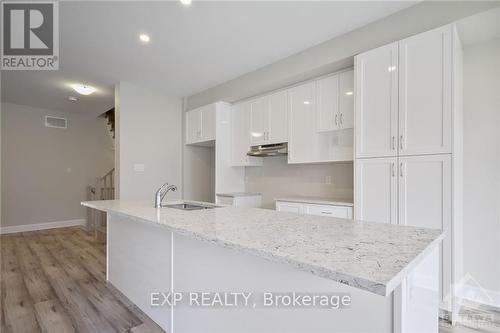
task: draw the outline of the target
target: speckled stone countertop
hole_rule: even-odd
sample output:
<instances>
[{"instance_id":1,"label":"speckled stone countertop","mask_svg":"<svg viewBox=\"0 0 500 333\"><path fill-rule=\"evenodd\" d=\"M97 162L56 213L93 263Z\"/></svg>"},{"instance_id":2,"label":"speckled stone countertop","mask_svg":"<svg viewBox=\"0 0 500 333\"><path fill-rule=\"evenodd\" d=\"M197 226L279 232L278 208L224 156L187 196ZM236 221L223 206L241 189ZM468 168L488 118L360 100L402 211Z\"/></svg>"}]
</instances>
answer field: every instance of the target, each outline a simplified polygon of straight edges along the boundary
<instances>
[{"instance_id":1,"label":"speckled stone countertop","mask_svg":"<svg viewBox=\"0 0 500 333\"><path fill-rule=\"evenodd\" d=\"M256 208L224 207L204 210L186 211L170 208L155 209L150 202L131 202L116 200L104 201L82 202L84 206L128 217L140 223L147 223L163 227L179 234L258 256L273 261L290 265L313 274L377 294L385 296L390 295L414 266L440 243L444 236L441 230L419 228L357 221L327 217L296 214Z\"/></svg>"}]
</instances>

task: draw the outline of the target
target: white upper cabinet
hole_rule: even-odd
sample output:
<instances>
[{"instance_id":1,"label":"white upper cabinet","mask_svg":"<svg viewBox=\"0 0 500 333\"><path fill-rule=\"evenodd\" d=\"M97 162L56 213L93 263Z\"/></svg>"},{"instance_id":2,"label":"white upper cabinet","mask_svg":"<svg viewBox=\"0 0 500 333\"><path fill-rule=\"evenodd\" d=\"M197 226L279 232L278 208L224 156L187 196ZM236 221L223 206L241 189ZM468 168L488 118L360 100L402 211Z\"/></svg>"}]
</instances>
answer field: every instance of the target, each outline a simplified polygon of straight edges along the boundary
<instances>
[{"instance_id":1,"label":"white upper cabinet","mask_svg":"<svg viewBox=\"0 0 500 333\"><path fill-rule=\"evenodd\" d=\"M254 100L250 102L250 123L251 145L256 145L265 144L267 139L267 135L269 127L268 116L269 99L267 95Z\"/></svg>"},{"instance_id":2,"label":"white upper cabinet","mask_svg":"<svg viewBox=\"0 0 500 333\"><path fill-rule=\"evenodd\" d=\"M339 75L334 75L318 80L317 83L317 114L316 121L317 131L319 132L336 130L340 128L339 99Z\"/></svg>"},{"instance_id":3,"label":"white upper cabinet","mask_svg":"<svg viewBox=\"0 0 500 333\"><path fill-rule=\"evenodd\" d=\"M400 155L432 154L439 153L451 153L452 99L452 26L446 26L405 39L400 42L399 49L399 142Z\"/></svg>"},{"instance_id":4,"label":"white upper cabinet","mask_svg":"<svg viewBox=\"0 0 500 333\"><path fill-rule=\"evenodd\" d=\"M315 161L316 127L316 123L315 119L316 111L316 82L310 82L292 88L288 90L289 124L289 136L288 159L289 163L305 163Z\"/></svg>"},{"instance_id":5,"label":"white upper cabinet","mask_svg":"<svg viewBox=\"0 0 500 333\"><path fill-rule=\"evenodd\" d=\"M269 95L268 113L269 113L267 120L269 121L267 137L267 144L280 143L288 141L288 119L287 96L287 91L280 91Z\"/></svg>"},{"instance_id":6,"label":"white upper cabinet","mask_svg":"<svg viewBox=\"0 0 500 333\"><path fill-rule=\"evenodd\" d=\"M380 158L360 159L355 161L355 219L366 221L397 224L398 200L397 157L390 157L388 158Z\"/></svg>"},{"instance_id":7,"label":"white upper cabinet","mask_svg":"<svg viewBox=\"0 0 500 333\"><path fill-rule=\"evenodd\" d=\"M250 123L251 145L259 145L286 142L288 141L288 125L287 102L287 91L281 91L279 92L261 97L250 102Z\"/></svg>"},{"instance_id":8,"label":"white upper cabinet","mask_svg":"<svg viewBox=\"0 0 500 333\"><path fill-rule=\"evenodd\" d=\"M247 156L250 146L250 102L245 102L243 103L232 105L231 116L231 166L257 166L262 165L262 158Z\"/></svg>"},{"instance_id":9,"label":"white upper cabinet","mask_svg":"<svg viewBox=\"0 0 500 333\"><path fill-rule=\"evenodd\" d=\"M192 143L197 142L201 139L201 109L196 109L186 112L186 143L188 144Z\"/></svg>"},{"instance_id":10,"label":"white upper cabinet","mask_svg":"<svg viewBox=\"0 0 500 333\"><path fill-rule=\"evenodd\" d=\"M350 129L354 128L354 70L350 70L339 74L339 124L341 129Z\"/></svg>"},{"instance_id":11,"label":"white upper cabinet","mask_svg":"<svg viewBox=\"0 0 500 333\"><path fill-rule=\"evenodd\" d=\"M398 43L393 43L356 56L355 64L356 76L356 98L355 109L356 115L355 119L356 153L356 158L369 157L397 156L398 116L398 76L397 72L398 60Z\"/></svg>"},{"instance_id":12,"label":"white upper cabinet","mask_svg":"<svg viewBox=\"0 0 500 333\"><path fill-rule=\"evenodd\" d=\"M186 144L192 144L203 143L215 140L215 116L216 104L214 103L191 110L186 112Z\"/></svg>"},{"instance_id":13,"label":"white upper cabinet","mask_svg":"<svg viewBox=\"0 0 500 333\"><path fill-rule=\"evenodd\" d=\"M317 81L317 115L316 120L318 132L322 132L343 129L352 129L354 126L354 74L352 70L344 72L321 79Z\"/></svg>"}]
</instances>

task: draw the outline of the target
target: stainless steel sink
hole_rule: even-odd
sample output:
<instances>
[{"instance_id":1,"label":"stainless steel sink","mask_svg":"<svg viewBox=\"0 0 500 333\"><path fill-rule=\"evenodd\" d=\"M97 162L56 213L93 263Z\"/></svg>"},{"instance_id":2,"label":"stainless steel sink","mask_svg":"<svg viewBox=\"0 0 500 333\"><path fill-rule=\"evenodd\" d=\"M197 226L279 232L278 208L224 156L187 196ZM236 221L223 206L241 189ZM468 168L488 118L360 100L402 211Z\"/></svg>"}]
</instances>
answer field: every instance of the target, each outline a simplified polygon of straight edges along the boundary
<instances>
[{"instance_id":1,"label":"stainless steel sink","mask_svg":"<svg viewBox=\"0 0 500 333\"><path fill-rule=\"evenodd\" d=\"M183 210L193 210L212 209L217 207L215 206L205 205L193 203L176 203L174 204L166 204L162 205L162 207L169 208L171 208Z\"/></svg>"}]
</instances>

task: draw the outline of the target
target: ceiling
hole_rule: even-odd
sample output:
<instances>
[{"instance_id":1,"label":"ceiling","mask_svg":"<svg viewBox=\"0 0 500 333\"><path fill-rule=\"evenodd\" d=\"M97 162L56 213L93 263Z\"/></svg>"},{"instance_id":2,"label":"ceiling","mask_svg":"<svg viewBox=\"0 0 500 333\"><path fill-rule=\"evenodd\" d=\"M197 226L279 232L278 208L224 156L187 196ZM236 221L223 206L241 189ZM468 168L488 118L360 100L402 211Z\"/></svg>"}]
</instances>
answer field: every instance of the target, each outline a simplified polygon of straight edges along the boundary
<instances>
[{"instance_id":1,"label":"ceiling","mask_svg":"<svg viewBox=\"0 0 500 333\"><path fill-rule=\"evenodd\" d=\"M496 8L462 19L457 22L457 26L462 44L466 46L469 45L484 42L491 40L500 38L500 8Z\"/></svg>"},{"instance_id":2,"label":"ceiling","mask_svg":"<svg viewBox=\"0 0 500 333\"><path fill-rule=\"evenodd\" d=\"M106 111L113 106L113 86L120 81L130 81L162 89L166 94L176 96L188 96L244 74L411 6L417 3L407 1L329 2L325 1L311 2L200 2L194 1L191 6L185 7L177 1L100 1L62 1L60 5L60 69L56 71L2 71L2 101L50 109L96 115ZM95 86L99 90L91 96L79 96L69 88L70 83L83 83ZM151 41L148 45L141 44L138 37L141 32L151 35ZM79 102L69 102L68 95L78 96Z\"/></svg>"}]
</instances>

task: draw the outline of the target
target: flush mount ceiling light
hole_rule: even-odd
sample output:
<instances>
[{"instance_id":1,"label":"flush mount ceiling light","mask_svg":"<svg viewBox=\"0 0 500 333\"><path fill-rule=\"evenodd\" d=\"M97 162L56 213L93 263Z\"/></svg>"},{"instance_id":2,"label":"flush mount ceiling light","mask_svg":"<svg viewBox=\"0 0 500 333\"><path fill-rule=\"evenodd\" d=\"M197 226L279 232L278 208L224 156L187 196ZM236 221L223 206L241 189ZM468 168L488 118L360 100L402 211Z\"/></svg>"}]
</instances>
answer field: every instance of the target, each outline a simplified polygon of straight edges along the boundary
<instances>
[{"instance_id":1,"label":"flush mount ceiling light","mask_svg":"<svg viewBox=\"0 0 500 333\"><path fill-rule=\"evenodd\" d=\"M192 2L192 0L180 0L181 3L186 6L190 5Z\"/></svg>"},{"instance_id":2,"label":"flush mount ceiling light","mask_svg":"<svg viewBox=\"0 0 500 333\"><path fill-rule=\"evenodd\" d=\"M72 84L71 87L77 92L82 95L89 95L95 92L96 90L97 89L91 86L80 84Z\"/></svg>"},{"instance_id":3,"label":"flush mount ceiling light","mask_svg":"<svg viewBox=\"0 0 500 333\"><path fill-rule=\"evenodd\" d=\"M150 41L150 36L146 34L140 34L139 37L140 41L144 43L149 43Z\"/></svg>"}]
</instances>

